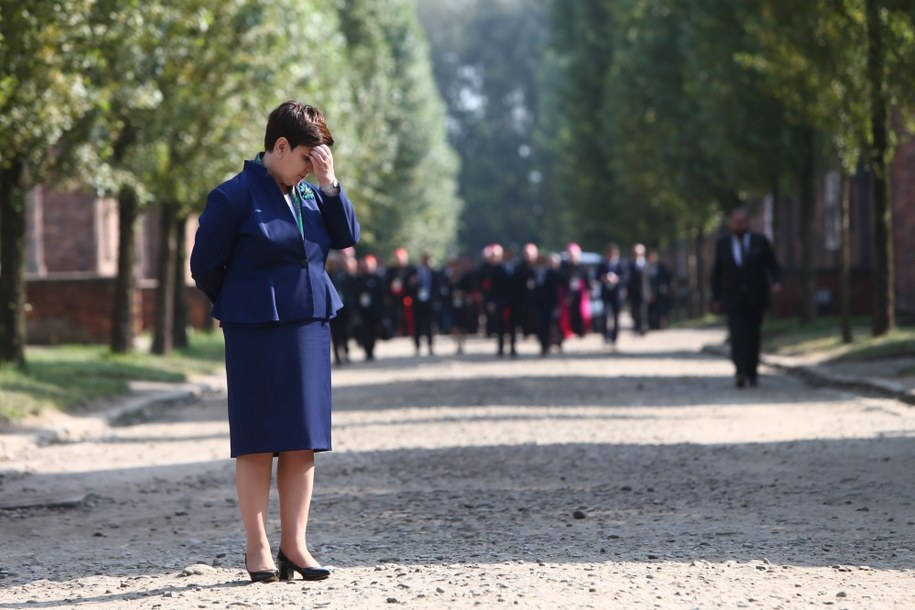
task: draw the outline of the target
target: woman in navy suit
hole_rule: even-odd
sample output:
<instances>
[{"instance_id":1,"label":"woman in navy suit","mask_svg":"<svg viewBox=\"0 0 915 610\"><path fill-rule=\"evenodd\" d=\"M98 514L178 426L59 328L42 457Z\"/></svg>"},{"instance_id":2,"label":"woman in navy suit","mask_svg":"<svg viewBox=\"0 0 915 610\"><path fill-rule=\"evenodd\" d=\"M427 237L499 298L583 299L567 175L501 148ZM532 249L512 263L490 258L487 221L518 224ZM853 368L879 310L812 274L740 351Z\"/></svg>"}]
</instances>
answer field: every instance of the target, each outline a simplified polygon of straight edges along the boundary
<instances>
[{"instance_id":1,"label":"woman in navy suit","mask_svg":"<svg viewBox=\"0 0 915 610\"><path fill-rule=\"evenodd\" d=\"M319 109L289 100L272 111L267 121L264 152L245 164L240 173L211 191L201 217L191 257L191 271L197 285L213 302L212 315L221 322L225 338L231 454L236 460L236 484L247 543L245 562L252 581L266 582L291 578L297 571L307 580L320 580L330 575L307 550L306 529L314 479L314 452L331 450L330 320L343 305L324 268L328 250L351 247L359 240L359 225L352 205L335 176L331 134ZM273 458L277 456L277 483L280 505L281 540L275 568L266 529ZM313 173L317 186L303 180Z\"/></svg>"}]
</instances>

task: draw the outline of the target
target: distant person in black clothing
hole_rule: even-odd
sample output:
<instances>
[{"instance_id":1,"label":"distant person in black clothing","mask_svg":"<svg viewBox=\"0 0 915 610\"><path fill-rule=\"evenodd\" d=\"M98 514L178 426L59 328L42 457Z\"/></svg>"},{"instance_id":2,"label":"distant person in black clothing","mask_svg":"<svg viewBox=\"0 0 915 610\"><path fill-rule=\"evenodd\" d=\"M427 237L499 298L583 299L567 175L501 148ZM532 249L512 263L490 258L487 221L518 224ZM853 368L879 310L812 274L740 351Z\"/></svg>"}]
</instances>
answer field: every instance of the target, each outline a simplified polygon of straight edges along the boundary
<instances>
[{"instance_id":1,"label":"distant person in black clothing","mask_svg":"<svg viewBox=\"0 0 915 610\"><path fill-rule=\"evenodd\" d=\"M449 309L451 318L450 332L454 339L457 354L463 354L466 336L472 325L472 320L475 314L474 305L472 301L473 279L472 263L468 257L449 261L445 279L448 286Z\"/></svg>"},{"instance_id":2,"label":"distant person in black clothing","mask_svg":"<svg viewBox=\"0 0 915 610\"><path fill-rule=\"evenodd\" d=\"M530 277L526 284L527 290L526 299L527 305L541 349L541 356L546 357L549 353L554 336L559 337L558 330L554 332L558 306L558 285L559 279L558 272L553 269L550 258L537 252L536 263L532 266Z\"/></svg>"},{"instance_id":3,"label":"distant person in black clothing","mask_svg":"<svg viewBox=\"0 0 915 610\"><path fill-rule=\"evenodd\" d=\"M626 267L620 259L620 247L613 242L607 247L606 257L596 269L597 280L601 283L601 296L604 306L604 340L606 345L613 349L617 343L622 296L622 289L625 284L627 275Z\"/></svg>"},{"instance_id":4,"label":"distant person in black clothing","mask_svg":"<svg viewBox=\"0 0 915 610\"><path fill-rule=\"evenodd\" d=\"M354 256L350 254L346 254L341 257L336 256L329 259L327 269L333 283L343 303L343 307L330 322L334 358L335 364L339 365L349 363L349 342L354 321L356 273L358 268L357 262Z\"/></svg>"},{"instance_id":5,"label":"distant person in black clothing","mask_svg":"<svg viewBox=\"0 0 915 610\"><path fill-rule=\"evenodd\" d=\"M632 255L628 266L627 297L630 307L630 312L633 319L635 333L642 335L646 332L648 320L648 305L650 297L650 288L645 246L641 244L634 244L632 251Z\"/></svg>"},{"instance_id":6,"label":"distant person in black clothing","mask_svg":"<svg viewBox=\"0 0 915 610\"><path fill-rule=\"evenodd\" d=\"M582 250L578 244L570 243L566 250L567 258L562 264L560 274L560 291L564 295L561 303L560 326L565 339L575 335L583 337L589 332L591 323L590 295L591 287L591 278L588 269L581 264Z\"/></svg>"},{"instance_id":7,"label":"distant person in black clothing","mask_svg":"<svg viewBox=\"0 0 915 610\"><path fill-rule=\"evenodd\" d=\"M491 244L483 250L484 261L478 271L479 285L483 300L486 323L485 330L487 337L495 335L498 343L498 356L504 356L504 334L507 324L507 306L510 287L510 278L503 263L504 251L500 244ZM515 347L512 343L511 349L514 356Z\"/></svg>"},{"instance_id":8,"label":"distant person in black clothing","mask_svg":"<svg viewBox=\"0 0 915 610\"><path fill-rule=\"evenodd\" d=\"M503 258L503 267L506 279L505 296L505 305L503 309L503 339L499 342L500 351L504 350L504 335L508 334L511 357L517 357L516 347L519 328L524 334L524 276L528 262L526 249L522 251L521 260L515 260L512 249L506 249Z\"/></svg>"},{"instance_id":9,"label":"distant person in black clothing","mask_svg":"<svg viewBox=\"0 0 915 610\"><path fill-rule=\"evenodd\" d=\"M672 303L672 276L666 265L660 260L658 251L652 248L647 256L650 293L648 308L648 328L655 330L668 328L669 316Z\"/></svg>"},{"instance_id":10,"label":"distant person in black clothing","mask_svg":"<svg viewBox=\"0 0 915 610\"><path fill-rule=\"evenodd\" d=\"M562 259L560 254L553 252L543 260L547 268L545 277L546 283L543 288L547 294L543 297L550 300L553 305L550 311L548 330L548 346L555 345L560 353L563 349L564 335L562 330L561 317L562 302L566 291L562 286ZM540 354L546 356L548 352Z\"/></svg>"},{"instance_id":11,"label":"distant person in black clothing","mask_svg":"<svg viewBox=\"0 0 915 610\"><path fill-rule=\"evenodd\" d=\"M386 283L387 292L385 300L386 313L391 324L394 336L411 336L413 332L412 310L406 306L405 301L407 297L407 280L415 271L414 267L409 263L409 253L404 247L395 248L392 264L387 267L384 278Z\"/></svg>"},{"instance_id":12,"label":"distant person in black clothing","mask_svg":"<svg viewBox=\"0 0 915 610\"><path fill-rule=\"evenodd\" d=\"M420 353L421 339L426 337L429 355L434 355L433 340L433 316L437 302L440 297L440 277L437 271L432 267L430 254L422 253L420 264L409 277L407 283L407 293L411 301L414 330L413 335L417 357Z\"/></svg>"},{"instance_id":13,"label":"distant person in black clothing","mask_svg":"<svg viewBox=\"0 0 915 610\"><path fill-rule=\"evenodd\" d=\"M731 347L731 357L736 369L736 386L742 388L748 382L752 387L758 384L758 367L761 339L761 327L765 310L770 306L770 294L777 294L781 289L781 269L777 261L771 244L765 235L749 232L749 217L746 209L738 208L731 213L729 225L730 234L717 241L711 277L711 286L713 294L713 311L727 315Z\"/></svg>"},{"instance_id":14,"label":"distant person in black clothing","mask_svg":"<svg viewBox=\"0 0 915 610\"><path fill-rule=\"evenodd\" d=\"M539 257L539 247L533 243L526 243L522 251L522 259L515 267L512 276L512 296L511 301L512 313L512 323L516 329L520 327L525 337L536 332L536 323L532 309L532 293L536 285L535 275Z\"/></svg>"},{"instance_id":15,"label":"distant person in black clothing","mask_svg":"<svg viewBox=\"0 0 915 610\"><path fill-rule=\"evenodd\" d=\"M367 255L361 260L359 274L355 283L355 295L357 319L356 328L357 340L366 352L366 360L373 360L375 346L382 324L385 313L386 280L378 273L378 266L377 259L371 255Z\"/></svg>"}]
</instances>

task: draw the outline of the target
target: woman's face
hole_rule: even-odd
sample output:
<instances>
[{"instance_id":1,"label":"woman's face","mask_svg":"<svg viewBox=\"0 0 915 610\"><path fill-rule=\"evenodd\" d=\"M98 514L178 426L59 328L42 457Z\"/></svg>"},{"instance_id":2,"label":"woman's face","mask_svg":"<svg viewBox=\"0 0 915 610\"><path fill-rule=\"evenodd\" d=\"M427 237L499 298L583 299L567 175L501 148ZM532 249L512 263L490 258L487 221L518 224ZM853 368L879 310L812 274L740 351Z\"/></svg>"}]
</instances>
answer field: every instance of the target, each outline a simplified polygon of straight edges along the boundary
<instances>
[{"instance_id":1,"label":"woman's face","mask_svg":"<svg viewBox=\"0 0 915 610\"><path fill-rule=\"evenodd\" d=\"M310 155L312 147L304 145L297 146L293 149L289 148L288 141L283 138L277 142L276 150L277 156L277 163L274 172L288 189L297 184L313 171Z\"/></svg>"},{"instance_id":2,"label":"woman's face","mask_svg":"<svg viewBox=\"0 0 915 610\"><path fill-rule=\"evenodd\" d=\"M300 145L290 151L289 155L284 156L284 160L288 160L285 166L285 174L289 179L288 186L291 187L297 184L313 171L310 155L312 147Z\"/></svg>"}]
</instances>

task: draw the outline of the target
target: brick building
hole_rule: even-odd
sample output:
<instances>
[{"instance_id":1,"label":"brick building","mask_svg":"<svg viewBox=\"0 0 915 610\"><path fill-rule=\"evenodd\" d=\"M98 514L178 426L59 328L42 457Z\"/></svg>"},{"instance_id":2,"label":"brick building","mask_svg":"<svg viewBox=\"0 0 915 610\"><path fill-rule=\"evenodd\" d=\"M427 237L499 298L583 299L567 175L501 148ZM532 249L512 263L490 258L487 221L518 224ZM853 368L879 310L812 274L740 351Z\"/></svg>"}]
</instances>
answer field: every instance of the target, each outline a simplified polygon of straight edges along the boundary
<instances>
[{"instance_id":1,"label":"brick building","mask_svg":"<svg viewBox=\"0 0 915 610\"><path fill-rule=\"evenodd\" d=\"M108 343L111 333L118 248L118 213L116 201L110 198L100 198L85 192L53 192L40 187L30 191L27 202L27 244L26 267L27 289L27 334L30 343L89 342ZM141 215L137 233L136 288L133 297L138 332L149 331L153 325L158 255L158 215L154 209ZM188 298L190 324L196 327L206 326L209 310L208 300L193 286L188 275L184 288ZM186 239L190 247L196 222L190 222Z\"/></svg>"},{"instance_id":2,"label":"brick building","mask_svg":"<svg viewBox=\"0 0 915 610\"><path fill-rule=\"evenodd\" d=\"M894 231L894 251L897 309L907 315L915 315L915 135L897 150L891 169L891 192L893 199Z\"/></svg>"},{"instance_id":3,"label":"brick building","mask_svg":"<svg viewBox=\"0 0 915 610\"><path fill-rule=\"evenodd\" d=\"M909 138L898 148L890 169L890 194L893 213L893 234L896 306L897 314L908 317L915 315L915 189L915 138ZM839 314L840 218L840 177L838 171L829 171L819 180L814 224L816 285L818 310L825 314ZM873 305L873 261L874 219L871 193L870 174L862 170L852 177L850 189L851 271L851 300L853 315L870 316ZM774 233L769 225L767 233L772 236L785 273L784 291L777 301L776 313L785 316L796 315L800 308L801 260L800 209L790 201L783 201L778 212L779 217L778 228Z\"/></svg>"},{"instance_id":4,"label":"brick building","mask_svg":"<svg viewBox=\"0 0 915 610\"><path fill-rule=\"evenodd\" d=\"M915 137L908 137L898 148L890 168L890 194L893 211L893 226L896 310L899 316L915 317L915 195ZM748 206L753 215L752 230L766 234L772 239L784 273L783 292L774 300L773 313L782 317L797 316L801 309L802 261L801 209L796 201L787 195L775 206L770 198ZM814 260L817 307L820 314L835 315L839 314L840 222L840 174L836 171L828 171L817 182L817 199L814 218ZM861 169L851 180L850 193L851 267L851 302L853 316L870 316L873 308L873 254L874 222L869 173ZM689 272L696 268L692 245L684 242L677 246L675 257L678 281L682 287L688 285ZM701 272L707 285L716 240L726 229L709 237L703 247L705 267ZM686 294L681 290L679 299L684 307L690 302L695 310L699 296Z\"/></svg>"}]
</instances>

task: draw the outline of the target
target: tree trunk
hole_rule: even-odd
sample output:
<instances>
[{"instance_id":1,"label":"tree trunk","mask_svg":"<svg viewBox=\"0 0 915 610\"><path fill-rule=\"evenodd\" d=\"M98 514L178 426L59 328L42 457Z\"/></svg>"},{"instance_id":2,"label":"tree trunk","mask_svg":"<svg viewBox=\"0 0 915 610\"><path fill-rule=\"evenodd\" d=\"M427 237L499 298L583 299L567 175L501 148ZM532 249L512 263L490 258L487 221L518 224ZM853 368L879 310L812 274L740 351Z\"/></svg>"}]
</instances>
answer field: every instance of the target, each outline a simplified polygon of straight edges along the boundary
<instances>
[{"instance_id":1,"label":"tree trunk","mask_svg":"<svg viewBox=\"0 0 915 610\"><path fill-rule=\"evenodd\" d=\"M800 174L801 222L802 258L801 264L802 270L801 303L800 323L808 323L815 320L817 314L815 288L816 283L814 254L815 234L814 220L815 206L816 153L815 146L815 131L811 126L805 129L804 140L805 151Z\"/></svg>"},{"instance_id":2,"label":"tree trunk","mask_svg":"<svg viewBox=\"0 0 915 610\"><path fill-rule=\"evenodd\" d=\"M705 245L706 237L703 226L700 224L697 229L695 237L695 257L697 292L699 296L699 302L698 315L701 317L705 316L708 310L706 275L705 268Z\"/></svg>"},{"instance_id":3,"label":"tree trunk","mask_svg":"<svg viewBox=\"0 0 915 610\"><path fill-rule=\"evenodd\" d=\"M188 346L188 336L187 332L188 318L186 278L187 274L188 256L185 239L187 220L186 212L176 219L176 251L174 269L174 302L173 306L174 314L173 344L175 348L184 348Z\"/></svg>"},{"instance_id":4,"label":"tree trunk","mask_svg":"<svg viewBox=\"0 0 915 610\"><path fill-rule=\"evenodd\" d=\"M119 235L117 273L115 289L111 339L110 348L113 353L128 353L133 350L135 337L135 313L133 303L135 287L136 232L135 228L139 213L139 204L134 188L125 185L118 193L118 213Z\"/></svg>"},{"instance_id":5,"label":"tree trunk","mask_svg":"<svg viewBox=\"0 0 915 610\"><path fill-rule=\"evenodd\" d=\"M779 249L782 244L782 224L781 203L782 199L781 190L781 181L778 175L774 175L772 179L772 183L771 230L771 244L775 257L784 265L787 255L787 251L780 253ZM772 311L778 311L778 299L775 297L772 304Z\"/></svg>"},{"instance_id":6,"label":"tree trunk","mask_svg":"<svg viewBox=\"0 0 915 610\"><path fill-rule=\"evenodd\" d=\"M771 229L772 230L771 241L772 245L777 257L782 261L785 260L778 256L778 247L780 239L781 220L780 215L781 187L779 178L777 176L773 178L772 189L772 208L771 212L772 216Z\"/></svg>"},{"instance_id":7,"label":"tree trunk","mask_svg":"<svg viewBox=\"0 0 915 610\"><path fill-rule=\"evenodd\" d=\"M844 343L852 343L853 337L851 319L851 297L850 293L851 257L850 210L850 192L851 184L849 174L843 170L842 174L840 208L840 221L841 227L840 238L841 242L840 261L840 309L842 338Z\"/></svg>"},{"instance_id":8,"label":"tree trunk","mask_svg":"<svg viewBox=\"0 0 915 610\"><path fill-rule=\"evenodd\" d=\"M869 92L871 129L871 142L868 149L867 161L872 177L872 194L875 224L874 235L875 252L874 261L874 307L872 319L873 336L883 335L895 328L894 248L892 226L892 208L889 201L887 167L888 135L888 103L885 63L886 54L879 0L867 0L865 6L867 22L867 72Z\"/></svg>"},{"instance_id":9,"label":"tree trunk","mask_svg":"<svg viewBox=\"0 0 915 610\"><path fill-rule=\"evenodd\" d=\"M174 280L175 254L175 231L177 207L174 203L162 203L160 213L160 237L158 279L155 302L155 322L152 353L159 355L167 355L172 351L173 345L174 311L174 300L175 284Z\"/></svg>"},{"instance_id":10,"label":"tree trunk","mask_svg":"<svg viewBox=\"0 0 915 610\"><path fill-rule=\"evenodd\" d=\"M694 236L697 231L696 227L690 227L687 233L688 237L686 238L685 245L687 260L687 293L688 297L687 304L687 312L688 318L697 318L699 315L699 300L701 297L698 292L698 286L696 272L696 253Z\"/></svg>"},{"instance_id":11,"label":"tree trunk","mask_svg":"<svg viewBox=\"0 0 915 610\"><path fill-rule=\"evenodd\" d=\"M0 362L14 362L21 368L26 368L25 351L26 336L25 313L25 297L26 293L25 274L26 248L26 191L22 183L25 171L25 162L15 158L9 166L0 170Z\"/></svg>"}]
</instances>

